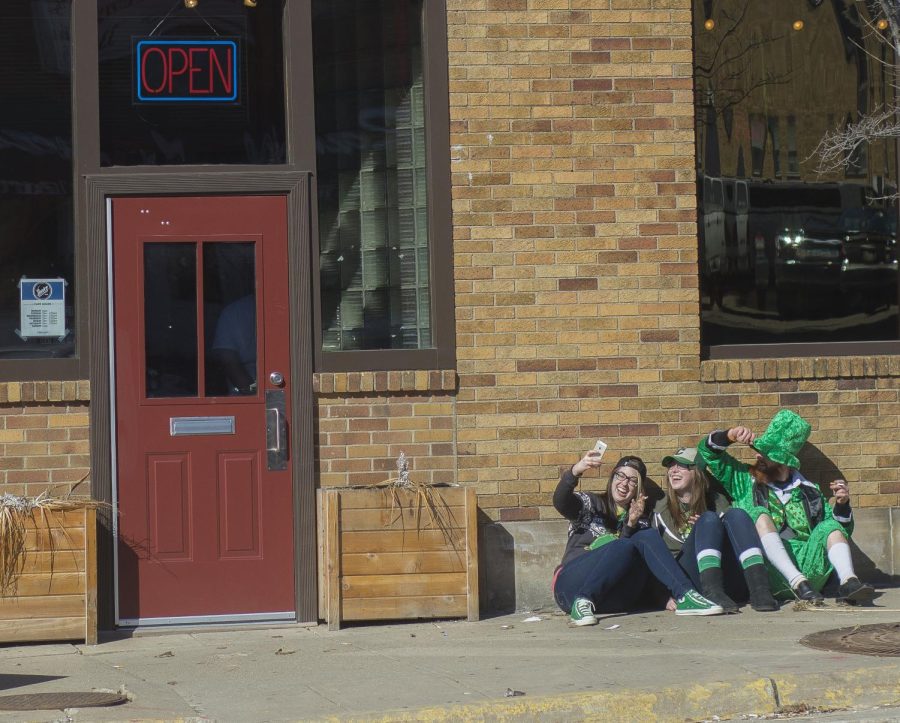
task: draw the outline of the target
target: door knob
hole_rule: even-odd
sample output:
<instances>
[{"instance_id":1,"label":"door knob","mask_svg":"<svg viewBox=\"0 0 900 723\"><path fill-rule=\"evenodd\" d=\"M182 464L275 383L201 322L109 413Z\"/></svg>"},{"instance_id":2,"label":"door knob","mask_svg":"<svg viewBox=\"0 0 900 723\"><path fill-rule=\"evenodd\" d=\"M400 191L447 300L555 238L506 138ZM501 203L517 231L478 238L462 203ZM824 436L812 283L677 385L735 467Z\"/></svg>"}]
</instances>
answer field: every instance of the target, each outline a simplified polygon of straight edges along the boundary
<instances>
[{"instance_id":1,"label":"door knob","mask_svg":"<svg viewBox=\"0 0 900 723\"><path fill-rule=\"evenodd\" d=\"M282 373L276 371L271 373L270 373L269 377L271 384L278 387L282 387L285 381Z\"/></svg>"}]
</instances>

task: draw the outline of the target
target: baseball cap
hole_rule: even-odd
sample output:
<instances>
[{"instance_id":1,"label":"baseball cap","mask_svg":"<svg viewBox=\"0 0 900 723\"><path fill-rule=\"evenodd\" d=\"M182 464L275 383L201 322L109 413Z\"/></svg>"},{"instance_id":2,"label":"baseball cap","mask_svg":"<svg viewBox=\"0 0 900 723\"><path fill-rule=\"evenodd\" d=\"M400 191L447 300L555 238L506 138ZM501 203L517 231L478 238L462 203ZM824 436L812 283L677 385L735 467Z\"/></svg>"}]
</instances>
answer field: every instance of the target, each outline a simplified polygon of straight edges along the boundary
<instances>
[{"instance_id":1,"label":"baseball cap","mask_svg":"<svg viewBox=\"0 0 900 723\"><path fill-rule=\"evenodd\" d=\"M697 449L682 447L676 451L673 455L669 455L663 458L661 463L663 467L668 467L675 463L687 466L695 466L697 463Z\"/></svg>"}]
</instances>

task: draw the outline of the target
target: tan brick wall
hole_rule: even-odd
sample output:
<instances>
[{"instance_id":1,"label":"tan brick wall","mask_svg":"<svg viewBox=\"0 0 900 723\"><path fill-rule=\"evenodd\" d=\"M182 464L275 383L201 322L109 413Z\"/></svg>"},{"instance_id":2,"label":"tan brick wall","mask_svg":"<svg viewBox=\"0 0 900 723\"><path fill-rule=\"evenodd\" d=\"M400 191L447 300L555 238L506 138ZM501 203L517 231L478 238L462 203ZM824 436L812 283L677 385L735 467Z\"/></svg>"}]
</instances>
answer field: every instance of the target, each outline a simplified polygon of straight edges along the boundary
<instances>
[{"instance_id":1,"label":"tan brick wall","mask_svg":"<svg viewBox=\"0 0 900 723\"><path fill-rule=\"evenodd\" d=\"M89 475L90 466L88 401L90 397L87 382L29 382L25 383L0 383L0 493L35 496L45 492L57 496L65 494L77 486L74 493L88 495L90 491Z\"/></svg>"},{"instance_id":2,"label":"tan brick wall","mask_svg":"<svg viewBox=\"0 0 900 723\"><path fill-rule=\"evenodd\" d=\"M409 461L409 470L414 481L430 484L456 482L456 446L454 422L456 403L456 374L449 371L416 371L412 372L324 374L315 375L314 388L317 393L315 418L318 483L322 487L377 484L397 478L397 456L404 451Z\"/></svg>"},{"instance_id":3,"label":"tan brick wall","mask_svg":"<svg viewBox=\"0 0 900 723\"><path fill-rule=\"evenodd\" d=\"M858 505L898 504L900 406L897 397L899 360L770 360L700 363L690 1L681 0L448 0L449 56L459 391L457 409L459 481L477 487L481 507L494 519L558 518L549 501L561 466L570 464L600 436L610 444L609 457L635 452L646 459L652 475L662 479L661 456L713 429L743 421L760 430L779 406L795 408L813 424L812 444L804 454L804 466L812 476L846 475ZM596 477L583 483L596 489L604 483Z\"/></svg>"}]
</instances>

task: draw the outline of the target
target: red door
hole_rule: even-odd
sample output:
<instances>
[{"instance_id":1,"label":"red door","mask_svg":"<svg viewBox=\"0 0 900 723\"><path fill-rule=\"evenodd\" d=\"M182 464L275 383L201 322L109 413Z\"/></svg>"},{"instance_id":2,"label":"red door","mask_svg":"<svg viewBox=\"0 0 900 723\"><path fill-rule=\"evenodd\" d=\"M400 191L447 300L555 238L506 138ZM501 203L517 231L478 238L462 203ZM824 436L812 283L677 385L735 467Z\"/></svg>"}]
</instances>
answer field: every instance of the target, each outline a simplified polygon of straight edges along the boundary
<instances>
[{"instance_id":1,"label":"red door","mask_svg":"<svg viewBox=\"0 0 900 723\"><path fill-rule=\"evenodd\" d=\"M180 197L176 198L124 198L112 200L116 436L118 500L118 616L120 625L186 619L234 620L294 617L292 482L288 463L289 337L286 208L285 197Z\"/></svg>"}]
</instances>

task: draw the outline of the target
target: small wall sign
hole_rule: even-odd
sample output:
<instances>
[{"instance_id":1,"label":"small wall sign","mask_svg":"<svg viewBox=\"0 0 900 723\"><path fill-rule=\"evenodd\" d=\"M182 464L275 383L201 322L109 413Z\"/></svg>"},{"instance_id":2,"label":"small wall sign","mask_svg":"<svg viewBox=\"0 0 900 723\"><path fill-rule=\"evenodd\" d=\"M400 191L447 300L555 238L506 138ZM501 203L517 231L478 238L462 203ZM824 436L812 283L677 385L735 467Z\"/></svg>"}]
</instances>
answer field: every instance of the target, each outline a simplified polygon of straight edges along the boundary
<instances>
[{"instance_id":1,"label":"small wall sign","mask_svg":"<svg viewBox=\"0 0 900 723\"><path fill-rule=\"evenodd\" d=\"M66 281L61 278L48 278L40 279L23 277L19 282L20 296L20 329L16 330L21 339L55 337L62 341L68 333L65 324L65 293Z\"/></svg>"},{"instance_id":2,"label":"small wall sign","mask_svg":"<svg viewBox=\"0 0 900 723\"><path fill-rule=\"evenodd\" d=\"M166 39L154 38L136 39L134 45L134 98L136 103L167 102L206 102L233 103L239 101L239 45L237 39Z\"/></svg>"}]
</instances>

